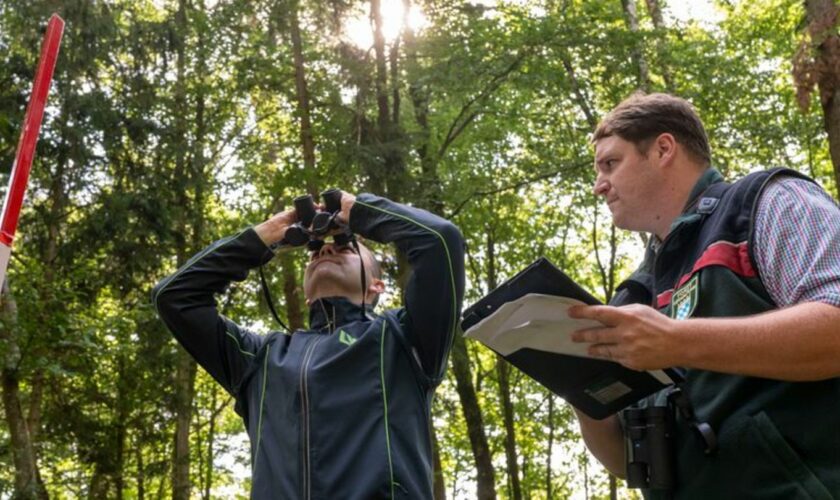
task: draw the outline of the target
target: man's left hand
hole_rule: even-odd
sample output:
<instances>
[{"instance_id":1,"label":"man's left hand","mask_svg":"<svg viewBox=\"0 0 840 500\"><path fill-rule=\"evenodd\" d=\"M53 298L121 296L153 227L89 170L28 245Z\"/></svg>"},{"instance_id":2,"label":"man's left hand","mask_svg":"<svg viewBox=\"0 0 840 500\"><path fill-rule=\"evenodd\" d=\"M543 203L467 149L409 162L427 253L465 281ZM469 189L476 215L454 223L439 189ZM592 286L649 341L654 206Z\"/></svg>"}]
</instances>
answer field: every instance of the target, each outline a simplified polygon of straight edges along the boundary
<instances>
[{"instance_id":1,"label":"man's left hand","mask_svg":"<svg viewBox=\"0 0 840 500\"><path fill-rule=\"evenodd\" d=\"M605 306L577 306L570 308L569 313L572 318L596 320L606 326L576 331L572 336L572 341L592 343L587 352L594 357L617 362L626 367L637 370L649 370L666 368L678 365L678 356L680 347L677 332L678 322L647 306L636 304L621 307Z\"/></svg>"},{"instance_id":2,"label":"man's left hand","mask_svg":"<svg viewBox=\"0 0 840 500\"><path fill-rule=\"evenodd\" d=\"M357 198L352 194L342 191L341 192L342 195L341 200L341 209L338 216L338 219L345 224L349 225L350 219L350 213L353 206Z\"/></svg>"}]
</instances>

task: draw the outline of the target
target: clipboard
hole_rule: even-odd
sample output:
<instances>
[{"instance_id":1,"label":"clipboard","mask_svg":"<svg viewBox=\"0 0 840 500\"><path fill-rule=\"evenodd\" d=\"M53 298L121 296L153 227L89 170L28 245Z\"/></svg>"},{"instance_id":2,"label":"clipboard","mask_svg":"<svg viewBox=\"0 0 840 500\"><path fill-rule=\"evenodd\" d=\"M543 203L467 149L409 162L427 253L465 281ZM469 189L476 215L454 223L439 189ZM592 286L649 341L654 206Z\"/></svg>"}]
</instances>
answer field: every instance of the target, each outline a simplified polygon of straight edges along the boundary
<instances>
[{"instance_id":1,"label":"clipboard","mask_svg":"<svg viewBox=\"0 0 840 500\"><path fill-rule=\"evenodd\" d=\"M503 314L504 305L516 302L526 304L546 295L565 298L577 303L596 305L602 303L543 256L531 264L464 311L461 325L466 337L474 337L478 331L483 336L478 339L524 373L592 418L603 419L650 395L671 385L681 382L683 378L677 369L638 371L627 368L615 362L546 350L525 345L546 345L546 335L553 334L550 322L543 320L533 322L539 324L529 329L527 324L514 325L502 321L498 331L492 329L495 314ZM527 331L532 335L541 335L541 343L522 337L522 348L515 349L517 331ZM500 353L502 335L505 341L505 353ZM558 326L564 312L558 308ZM536 326L543 328L543 332L533 333ZM565 340L558 337L558 345Z\"/></svg>"}]
</instances>

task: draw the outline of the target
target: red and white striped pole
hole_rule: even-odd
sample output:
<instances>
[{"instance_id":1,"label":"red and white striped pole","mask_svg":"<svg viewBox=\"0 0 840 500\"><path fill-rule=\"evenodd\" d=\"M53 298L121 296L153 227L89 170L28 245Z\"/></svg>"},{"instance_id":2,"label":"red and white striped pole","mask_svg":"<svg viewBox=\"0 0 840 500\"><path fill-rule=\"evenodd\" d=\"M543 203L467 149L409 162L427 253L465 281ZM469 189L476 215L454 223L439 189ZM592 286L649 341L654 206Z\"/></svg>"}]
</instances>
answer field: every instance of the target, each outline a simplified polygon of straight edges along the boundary
<instances>
[{"instance_id":1,"label":"red and white striped pole","mask_svg":"<svg viewBox=\"0 0 840 500\"><path fill-rule=\"evenodd\" d=\"M24 120L24 126L20 136L15 159L11 172L10 181L0 220L0 289L2 287L11 253L11 249L34 155L45 106L57 58L64 27L64 20L54 13L48 24L44 40L42 44L40 58Z\"/></svg>"}]
</instances>

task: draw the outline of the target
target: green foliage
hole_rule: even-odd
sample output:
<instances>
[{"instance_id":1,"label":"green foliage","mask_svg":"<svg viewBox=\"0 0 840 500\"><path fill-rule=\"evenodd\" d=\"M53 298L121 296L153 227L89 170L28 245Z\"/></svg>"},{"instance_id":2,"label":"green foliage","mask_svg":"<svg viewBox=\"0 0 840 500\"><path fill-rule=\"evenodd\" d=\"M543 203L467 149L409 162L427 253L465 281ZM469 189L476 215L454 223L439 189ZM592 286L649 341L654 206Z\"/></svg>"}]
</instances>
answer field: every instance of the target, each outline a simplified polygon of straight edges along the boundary
<instances>
[{"instance_id":1,"label":"green foliage","mask_svg":"<svg viewBox=\"0 0 840 500\"><path fill-rule=\"evenodd\" d=\"M790 73L805 14L800 1L720 2L720 24L667 20L658 28L639 1L639 31L628 30L620 2L534 0L485 2L417 1L427 26L386 44L385 94L377 90L376 49L356 46L340 29L348 16L369 11L368 1L288 1L70 0L58 7L67 27L8 277L18 308L17 322L0 346L3 361L19 349L14 371L21 384L23 407L35 409L40 474L52 497L170 495L173 451L176 346L147 299L152 286L206 244L265 218L305 191L337 186L351 192L379 188L383 194L439 212L457 222L468 239L468 304L539 256L546 256L606 300L640 257L641 238L612 230L607 212L590 193L593 176L589 135L601 115L640 86L633 54L638 49L650 67L650 90L674 92L692 100L704 119L713 145L713 163L728 176L779 164L810 174L836 192L818 103L805 115L798 111ZM582 446L570 407L513 369L508 381L522 492L528 498L609 497L607 475ZM191 433L193 496L243 497L248 489L249 452L243 427L227 395L202 371L196 380ZM0 185L8 178L40 43L40 27L56 4L41 0L5 0L0 9ZM475 494L476 467L455 382L450 376L439 389L433 414L448 497L468 498ZM506 461L503 394L494 354L468 343L470 367L493 460L500 499L512 496ZM290 13L299 16L317 169L304 168ZM266 332L272 324L254 278L233 286L220 305L227 316ZM270 287L281 310L289 308L286 279L302 279L303 259L292 259L288 277L275 262L268 266ZM14 473L9 428L0 425L0 498L12 494ZM398 306L403 263L390 249L379 247L392 291L382 306ZM379 107L383 94L390 107L386 117ZM621 488L622 499L639 496Z\"/></svg>"}]
</instances>

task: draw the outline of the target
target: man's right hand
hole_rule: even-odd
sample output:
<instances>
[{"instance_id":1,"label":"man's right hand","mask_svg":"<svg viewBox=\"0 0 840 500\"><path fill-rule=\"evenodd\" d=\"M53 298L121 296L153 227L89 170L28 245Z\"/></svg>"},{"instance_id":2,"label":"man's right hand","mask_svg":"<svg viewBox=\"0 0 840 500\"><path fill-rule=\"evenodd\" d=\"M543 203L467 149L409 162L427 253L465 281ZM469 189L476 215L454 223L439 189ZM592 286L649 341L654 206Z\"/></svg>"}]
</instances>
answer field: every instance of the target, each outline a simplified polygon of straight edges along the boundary
<instances>
[{"instance_id":1,"label":"man's right hand","mask_svg":"<svg viewBox=\"0 0 840 500\"><path fill-rule=\"evenodd\" d=\"M254 227L257 234L266 246L269 246L280 241L284 238L286 231L289 226L297 221L296 211L293 209L288 209L274 215L264 222Z\"/></svg>"}]
</instances>

